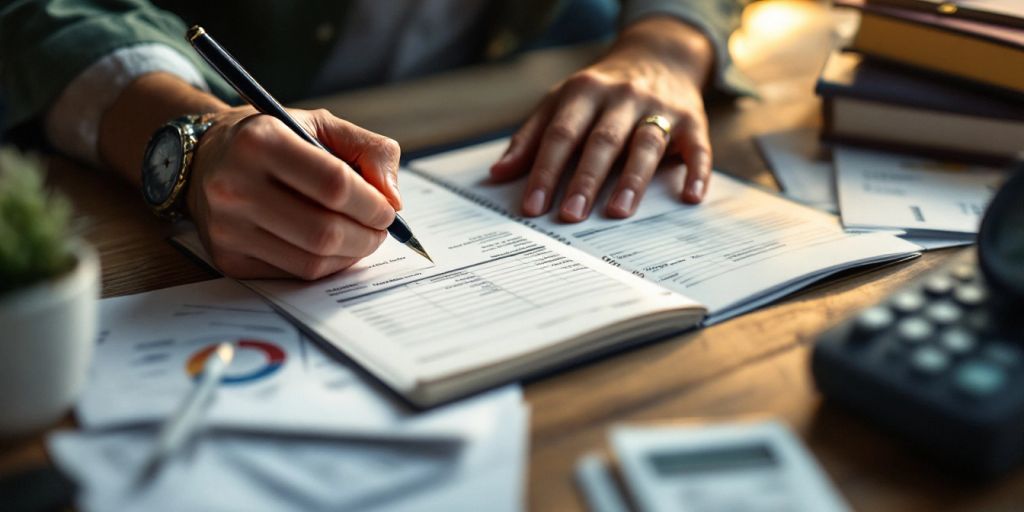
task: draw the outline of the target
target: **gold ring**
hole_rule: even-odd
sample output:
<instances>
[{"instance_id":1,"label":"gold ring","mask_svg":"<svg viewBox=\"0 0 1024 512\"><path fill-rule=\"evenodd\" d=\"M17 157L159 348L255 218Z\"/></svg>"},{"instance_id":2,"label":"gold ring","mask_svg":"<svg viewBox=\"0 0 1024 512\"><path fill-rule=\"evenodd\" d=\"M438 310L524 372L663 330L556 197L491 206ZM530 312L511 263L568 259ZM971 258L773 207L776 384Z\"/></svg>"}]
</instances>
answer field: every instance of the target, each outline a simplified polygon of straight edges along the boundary
<instances>
[{"instance_id":1,"label":"gold ring","mask_svg":"<svg viewBox=\"0 0 1024 512\"><path fill-rule=\"evenodd\" d=\"M645 116L641 121L641 125L651 125L655 126L661 130L666 138L670 137L672 126L670 121L664 116L656 114Z\"/></svg>"}]
</instances>

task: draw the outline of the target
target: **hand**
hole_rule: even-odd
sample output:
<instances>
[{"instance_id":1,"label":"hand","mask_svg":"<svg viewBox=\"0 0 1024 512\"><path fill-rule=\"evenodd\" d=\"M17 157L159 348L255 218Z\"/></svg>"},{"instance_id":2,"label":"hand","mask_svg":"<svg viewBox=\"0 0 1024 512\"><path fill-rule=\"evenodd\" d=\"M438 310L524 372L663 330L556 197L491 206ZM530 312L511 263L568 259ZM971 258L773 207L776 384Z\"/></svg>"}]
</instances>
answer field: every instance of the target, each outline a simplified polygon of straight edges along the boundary
<instances>
[{"instance_id":1,"label":"hand","mask_svg":"<svg viewBox=\"0 0 1024 512\"><path fill-rule=\"evenodd\" d=\"M698 203L706 192L712 158L700 88L711 65L712 55L709 43L699 31L672 18L647 18L628 27L607 55L596 63L572 75L551 92L512 138L506 153L491 169L492 180L503 181L519 177L529 171L529 178L522 204L522 213L527 216L540 216L550 209L554 193L569 161L578 150L582 152L559 209L560 220L578 223L588 217L598 194L614 163L625 152L625 164L605 210L609 217L624 218L633 214L660 162L666 154L681 156L687 165L681 198L688 203ZM643 118L654 113L664 117L673 125L670 138L656 125L640 123Z\"/></svg>"},{"instance_id":2,"label":"hand","mask_svg":"<svg viewBox=\"0 0 1024 512\"><path fill-rule=\"evenodd\" d=\"M214 113L214 124L201 139L195 158L187 199L189 211L216 266L226 274L239 278L298 277L311 280L338 272L373 252L387 238L386 230L402 206L396 182L400 150L396 142L334 117L326 110L311 111L291 110L291 115L336 154L337 158L307 143L278 120L243 107ZM345 161L359 165L361 176Z\"/></svg>"}]
</instances>

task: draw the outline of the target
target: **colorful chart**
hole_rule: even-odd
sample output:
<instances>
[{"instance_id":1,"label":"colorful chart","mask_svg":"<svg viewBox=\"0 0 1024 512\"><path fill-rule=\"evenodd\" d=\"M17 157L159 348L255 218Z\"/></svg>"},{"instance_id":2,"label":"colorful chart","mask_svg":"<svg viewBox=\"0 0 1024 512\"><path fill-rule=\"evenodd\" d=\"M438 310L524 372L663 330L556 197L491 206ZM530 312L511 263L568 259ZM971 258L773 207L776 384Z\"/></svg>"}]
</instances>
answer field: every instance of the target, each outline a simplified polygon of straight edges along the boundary
<instances>
[{"instance_id":1,"label":"colorful chart","mask_svg":"<svg viewBox=\"0 0 1024 512\"><path fill-rule=\"evenodd\" d=\"M229 374L222 379L223 384L238 384L247 383L267 377L278 371L284 364L287 355L280 347L267 341L248 339L240 339L235 344L236 350L253 350L262 352L265 360L263 365L255 369L242 374L233 375ZM186 363L186 370L192 378L196 378L201 373L207 358L217 348L215 343L196 352L190 356Z\"/></svg>"}]
</instances>

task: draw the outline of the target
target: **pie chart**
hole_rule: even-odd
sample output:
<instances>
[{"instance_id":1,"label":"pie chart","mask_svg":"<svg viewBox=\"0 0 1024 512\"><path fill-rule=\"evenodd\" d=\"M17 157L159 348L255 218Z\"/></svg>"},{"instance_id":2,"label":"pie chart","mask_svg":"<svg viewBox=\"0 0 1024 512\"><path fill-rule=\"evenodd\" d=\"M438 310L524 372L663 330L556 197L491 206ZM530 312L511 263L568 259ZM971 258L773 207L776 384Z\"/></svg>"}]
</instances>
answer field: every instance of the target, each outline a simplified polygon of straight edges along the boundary
<instances>
[{"instance_id":1,"label":"pie chart","mask_svg":"<svg viewBox=\"0 0 1024 512\"><path fill-rule=\"evenodd\" d=\"M244 384L260 380L270 376L281 369L286 359L286 353L277 345L267 341L251 339L241 339L235 342L235 350L241 352L247 351L255 353L262 362L254 367L250 367L239 373L232 373L230 368L222 380L222 384ZM216 350L217 344L212 344L195 352L186 361L186 372L194 379L202 373L203 367L208 357ZM242 353L236 353L236 361Z\"/></svg>"}]
</instances>

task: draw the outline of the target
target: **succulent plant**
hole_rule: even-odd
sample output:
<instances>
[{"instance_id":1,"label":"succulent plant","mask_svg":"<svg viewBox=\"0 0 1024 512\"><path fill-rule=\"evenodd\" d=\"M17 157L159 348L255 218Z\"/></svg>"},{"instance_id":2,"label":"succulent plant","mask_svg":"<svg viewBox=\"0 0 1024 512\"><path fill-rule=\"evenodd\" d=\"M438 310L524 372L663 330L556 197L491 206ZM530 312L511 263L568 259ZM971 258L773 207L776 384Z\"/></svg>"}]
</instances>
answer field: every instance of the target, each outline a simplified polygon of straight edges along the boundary
<instances>
[{"instance_id":1,"label":"succulent plant","mask_svg":"<svg viewBox=\"0 0 1024 512\"><path fill-rule=\"evenodd\" d=\"M70 242L71 236L71 207L66 197L45 190L41 160L37 157L22 153L12 147L0 147L0 295L59 275L69 270L75 262Z\"/></svg>"}]
</instances>

